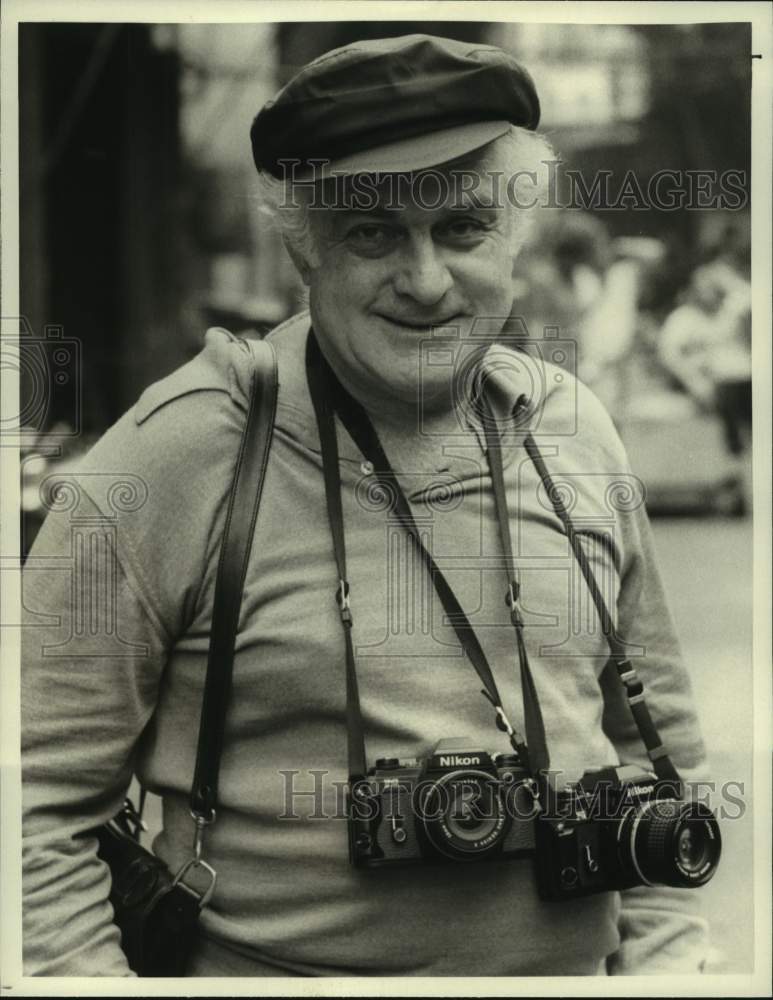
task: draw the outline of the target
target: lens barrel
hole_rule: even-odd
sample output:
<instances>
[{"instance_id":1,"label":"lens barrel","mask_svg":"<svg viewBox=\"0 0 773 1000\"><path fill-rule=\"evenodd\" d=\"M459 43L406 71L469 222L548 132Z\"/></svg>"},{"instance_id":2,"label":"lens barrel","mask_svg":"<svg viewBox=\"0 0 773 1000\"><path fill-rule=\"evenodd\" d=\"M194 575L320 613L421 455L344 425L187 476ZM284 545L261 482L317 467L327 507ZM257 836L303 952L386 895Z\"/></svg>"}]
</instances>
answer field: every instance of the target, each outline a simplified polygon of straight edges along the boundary
<instances>
[{"instance_id":1,"label":"lens barrel","mask_svg":"<svg viewBox=\"0 0 773 1000\"><path fill-rule=\"evenodd\" d=\"M428 840L437 851L454 860L476 860L498 850L511 825L510 818L503 800L501 782L483 771L465 770L448 773L435 781L424 798L421 817Z\"/></svg>"},{"instance_id":2,"label":"lens barrel","mask_svg":"<svg viewBox=\"0 0 773 1000\"><path fill-rule=\"evenodd\" d=\"M692 888L702 886L711 879L718 865L721 852L721 838L718 824L711 810L701 803L683 802L671 799L652 799L636 807L622 820L618 838L621 860L624 866L633 868L644 884Z\"/></svg>"}]
</instances>

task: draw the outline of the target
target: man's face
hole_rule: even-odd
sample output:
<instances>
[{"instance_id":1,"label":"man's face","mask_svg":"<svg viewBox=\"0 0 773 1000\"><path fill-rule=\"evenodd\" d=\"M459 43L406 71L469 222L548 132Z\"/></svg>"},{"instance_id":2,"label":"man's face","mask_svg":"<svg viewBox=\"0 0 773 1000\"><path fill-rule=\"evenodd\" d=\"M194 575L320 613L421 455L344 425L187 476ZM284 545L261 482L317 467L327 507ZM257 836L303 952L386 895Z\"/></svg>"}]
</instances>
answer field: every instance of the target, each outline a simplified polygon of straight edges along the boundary
<instances>
[{"instance_id":1,"label":"man's face","mask_svg":"<svg viewBox=\"0 0 773 1000\"><path fill-rule=\"evenodd\" d=\"M447 181L395 185L395 178L381 178L376 208L314 210L318 264L306 272L312 319L323 353L346 386L373 409L393 401L414 402L420 397L429 410L447 405L451 371L448 366L420 365L421 347L436 326L457 327L461 341L469 338L476 316L488 318L487 331L498 333L512 307L512 211L497 196L493 177L483 175L473 197L460 192L447 173Z\"/></svg>"}]
</instances>

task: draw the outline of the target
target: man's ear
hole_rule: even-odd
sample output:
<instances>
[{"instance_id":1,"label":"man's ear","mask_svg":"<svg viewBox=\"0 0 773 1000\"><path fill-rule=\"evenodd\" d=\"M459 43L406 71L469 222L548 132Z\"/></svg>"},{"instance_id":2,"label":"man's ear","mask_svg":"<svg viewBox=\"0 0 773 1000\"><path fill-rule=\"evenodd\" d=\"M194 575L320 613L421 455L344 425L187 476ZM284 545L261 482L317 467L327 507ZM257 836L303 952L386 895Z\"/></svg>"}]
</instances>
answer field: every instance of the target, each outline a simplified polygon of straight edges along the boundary
<instances>
[{"instance_id":1,"label":"man's ear","mask_svg":"<svg viewBox=\"0 0 773 1000\"><path fill-rule=\"evenodd\" d=\"M283 239L284 245L304 284L308 287L310 283L311 273L311 268L305 258L294 247L290 245L286 239Z\"/></svg>"}]
</instances>

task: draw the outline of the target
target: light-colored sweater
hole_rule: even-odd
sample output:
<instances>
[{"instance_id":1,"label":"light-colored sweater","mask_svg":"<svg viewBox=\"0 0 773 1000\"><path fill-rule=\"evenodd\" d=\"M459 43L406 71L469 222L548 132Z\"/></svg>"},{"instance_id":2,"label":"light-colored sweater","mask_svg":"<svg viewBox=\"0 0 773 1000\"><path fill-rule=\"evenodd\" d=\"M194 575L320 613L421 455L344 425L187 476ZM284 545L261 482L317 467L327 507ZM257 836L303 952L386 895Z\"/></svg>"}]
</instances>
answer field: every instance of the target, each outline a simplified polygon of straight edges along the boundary
<instances>
[{"instance_id":1,"label":"light-colored sweater","mask_svg":"<svg viewBox=\"0 0 773 1000\"><path fill-rule=\"evenodd\" d=\"M192 972L198 975L591 975L608 955L610 972L696 972L703 957L706 927L698 912L700 892L644 887L560 904L539 901L531 860L356 870L348 865L346 819L312 817L320 802L310 795L286 799L290 780L298 792L321 782L321 812L336 812L337 783L346 781L344 645L334 594L337 579L326 515L318 437L302 362L309 317L300 315L269 335L278 355L280 389L275 434L244 592L221 771L218 820L207 832L204 857L218 870L217 890L202 918L205 940ZM23 686L24 840L24 955L28 975L127 975L108 901L109 874L84 832L116 812L133 771L164 800L164 826L154 849L175 871L191 854L192 828L188 807L224 510L243 423L251 354L246 344L214 330L197 359L153 387L108 431L58 493L25 568ZM339 427L343 497L358 674L369 756L425 756L438 739L467 735L491 752L509 749L407 537L389 516L355 445ZM692 700L656 568L640 491L609 418L590 391L547 364L535 430L548 466L567 492L578 528L609 536L610 546L588 541L586 548L625 638L648 654L636 660L656 722L684 778L699 775L704 756ZM647 762L615 674L604 670L609 650L565 536L522 446L511 437L503 455L530 654L554 767L569 777L616 760ZM471 417L447 443L441 470L397 468L412 508L486 651L510 717L523 728L514 638L504 601L506 579L480 431ZM499 408L534 390L534 375L510 356L509 372L494 363L487 387Z\"/></svg>"}]
</instances>

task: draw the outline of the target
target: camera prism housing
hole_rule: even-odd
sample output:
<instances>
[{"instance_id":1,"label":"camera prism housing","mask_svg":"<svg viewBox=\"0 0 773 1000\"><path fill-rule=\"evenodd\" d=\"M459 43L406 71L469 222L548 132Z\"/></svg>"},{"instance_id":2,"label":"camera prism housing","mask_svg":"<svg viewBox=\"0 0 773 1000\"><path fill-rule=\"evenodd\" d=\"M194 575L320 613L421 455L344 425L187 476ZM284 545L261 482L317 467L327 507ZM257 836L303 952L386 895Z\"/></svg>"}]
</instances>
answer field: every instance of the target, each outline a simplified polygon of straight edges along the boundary
<instances>
[{"instance_id":1,"label":"camera prism housing","mask_svg":"<svg viewBox=\"0 0 773 1000\"><path fill-rule=\"evenodd\" d=\"M538 891L544 900L562 900L642 885L664 885L694 889L707 883L716 871L721 851L721 838L717 821L706 804L681 800L673 782L661 779L635 765L623 765L585 773L577 784L557 793L554 806L544 811L536 825L536 852Z\"/></svg>"},{"instance_id":2,"label":"camera prism housing","mask_svg":"<svg viewBox=\"0 0 773 1000\"><path fill-rule=\"evenodd\" d=\"M357 867L379 867L384 865L447 862L481 862L534 854L534 820L537 814L532 782L514 754L491 755L467 739L449 739L440 741L428 757L411 759L379 758L365 780L354 785L350 794L349 829L350 860Z\"/></svg>"}]
</instances>

